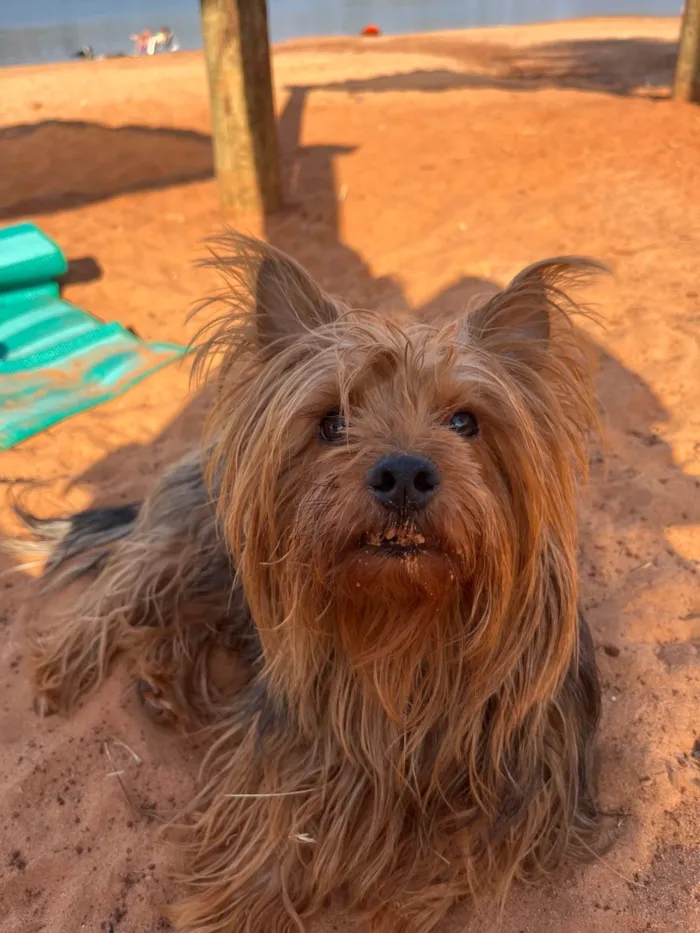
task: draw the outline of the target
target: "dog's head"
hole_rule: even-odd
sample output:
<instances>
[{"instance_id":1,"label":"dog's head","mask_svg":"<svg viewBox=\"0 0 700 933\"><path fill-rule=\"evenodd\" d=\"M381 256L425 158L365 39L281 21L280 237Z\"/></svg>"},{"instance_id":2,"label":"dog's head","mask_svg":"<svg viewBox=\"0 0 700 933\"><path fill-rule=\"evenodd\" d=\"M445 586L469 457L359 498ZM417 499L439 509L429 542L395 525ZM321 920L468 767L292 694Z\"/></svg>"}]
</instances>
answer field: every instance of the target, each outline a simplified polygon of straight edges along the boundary
<instances>
[{"instance_id":1,"label":"dog's head","mask_svg":"<svg viewBox=\"0 0 700 933\"><path fill-rule=\"evenodd\" d=\"M575 307L563 289L596 267L582 260L556 259L530 266L484 305L439 328L417 323L402 326L372 312L350 310L326 295L294 261L265 244L235 236L231 253L215 260L228 277L227 306L202 345L204 360L223 353L217 372L218 400L211 424L215 446L209 469L218 501L221 526L265 644L302 624L322 641L339 635L346 650L358 661L396 654L442 627L436 637L470 639L473 649L492 661L496 650L512 652L533 633L517 622L525 605L556 600L576 603L576 483L587 461L587 437L595 420L590 368L569 317Z\"/></svg>"}]
</instances>

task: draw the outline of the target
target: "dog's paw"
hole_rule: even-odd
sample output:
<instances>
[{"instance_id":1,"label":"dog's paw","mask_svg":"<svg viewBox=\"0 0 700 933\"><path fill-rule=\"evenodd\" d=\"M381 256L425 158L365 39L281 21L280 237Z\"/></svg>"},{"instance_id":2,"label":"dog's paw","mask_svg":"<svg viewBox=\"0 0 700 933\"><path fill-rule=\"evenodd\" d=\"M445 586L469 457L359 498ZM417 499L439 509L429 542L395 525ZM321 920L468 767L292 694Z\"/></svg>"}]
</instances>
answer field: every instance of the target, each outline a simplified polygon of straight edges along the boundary
<instances>
[{"instance_id":1,"label":"dog's paw","mask_svg":"<svg viewBox=\"0 0 700 933\"><path fill-rule=\"evenodd\" d=\"M174 707L161 692L146 680L140 679L137 683L137 691L140 702L145 712L156 724L164 726L173 725L180 719Z\"/></svg>"}]
</instances>

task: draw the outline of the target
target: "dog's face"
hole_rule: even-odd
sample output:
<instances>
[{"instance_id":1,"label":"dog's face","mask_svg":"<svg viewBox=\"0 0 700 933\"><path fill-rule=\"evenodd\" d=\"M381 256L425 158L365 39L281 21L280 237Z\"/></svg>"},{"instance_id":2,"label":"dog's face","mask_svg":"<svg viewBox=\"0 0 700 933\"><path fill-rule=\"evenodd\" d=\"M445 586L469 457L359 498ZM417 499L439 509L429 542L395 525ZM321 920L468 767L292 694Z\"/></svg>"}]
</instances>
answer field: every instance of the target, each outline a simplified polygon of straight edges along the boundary
<instances>
[{"instance_id":1,"label":"dog's face","mask_svg":"<svg viewBox=\"0 0 700 933\"><path fill-rule=\"evenodd\" d=\"M287 421L274 497L281 527L287 531L286 547L297 561L315 569L336 594L404 603L407 599L442 600L449 590L469 582L478 560L491 553L508 562L518 523L518 491L526 487L536 458L539 475L547 470L530 438L537 428L521 397L503 384L504 377L468 339L460 344L456 326L440 333L421 326L402 329L375 317L349 314L328 327L327 334L306 335L316 359L289 372L270 413L294 397L295 409Z\"/></svg>"},{"instance_id":2,"label":"dog's face","mask_svg":"<svg viewBox=\"0 0 700 933\"><path fill-rule=\"evenodd\" d=\"M395 612L438 612L446 603L491 604L494 612L509 602L553 531L575 536L574 495L576 471L584 467L586 436L593 416L585 361L573 338L561 283L583 266L558 260L531 267L486 305L439 329L421 324L399 325L372 313L348 311L326 297L293 261L270 251L257 266L253 329L243 341L243 358L221 369L221 397L215 420L220 439L216 453L223 529L244 575L264 566L275 580L288 613L298 601L313 600L318 618L331 603L343 602L345 612L390 604Z\"/></svg>"}]
</instances>

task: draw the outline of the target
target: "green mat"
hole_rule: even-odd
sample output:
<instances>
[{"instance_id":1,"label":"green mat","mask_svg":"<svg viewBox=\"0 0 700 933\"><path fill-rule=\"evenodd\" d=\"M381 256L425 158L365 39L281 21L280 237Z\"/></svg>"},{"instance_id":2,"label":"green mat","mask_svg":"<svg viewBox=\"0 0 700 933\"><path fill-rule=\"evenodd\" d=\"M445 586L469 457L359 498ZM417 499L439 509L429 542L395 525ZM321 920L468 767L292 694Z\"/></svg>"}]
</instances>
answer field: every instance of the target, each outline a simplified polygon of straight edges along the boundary
<instances>
[{"instance_id":1,"label":"green mat","mask_svg":"<svg viewBox=\"0 0 700 933\"><path fill-rule=\"evenodd\" d=\"M67 262L59 247L33 224L20 224L0 230L0 450L6 449L72 415L100 404L121 394L150 374L184 355L185 348L175 344L144 342L118 323L105 323L60 298L57 280L67 271Z\"/></svg>"}]
</instances>

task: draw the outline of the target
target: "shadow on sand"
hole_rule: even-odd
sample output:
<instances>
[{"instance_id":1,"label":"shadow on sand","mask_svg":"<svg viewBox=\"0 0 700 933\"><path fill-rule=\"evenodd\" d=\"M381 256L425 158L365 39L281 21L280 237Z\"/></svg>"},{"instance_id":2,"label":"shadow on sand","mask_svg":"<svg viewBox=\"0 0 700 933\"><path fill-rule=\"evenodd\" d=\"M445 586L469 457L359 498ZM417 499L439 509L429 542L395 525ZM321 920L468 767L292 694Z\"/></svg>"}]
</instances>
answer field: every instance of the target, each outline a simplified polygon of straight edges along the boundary
<instances>
[{"instance_id":1,"label":"shadow on sand","mask_svg":"<svg viewBox=\"0 0 700 933\"><path fill-rule=\"evenodd\" d=\"M93 122L52 120L0 128L0 220L71 209L119 195L182 185L211 178L214 170L210 135L190 130L133 125L115 127ZM648 38L573 40L518 48L502 45L423 37L396 37L382 41L383 50L439 56L445 60L447 67L292 88L290 102L281 118L283 152L289 155L288 141L296 132L284 126L297 122L306 95L314 90L353 94L399 92L436 93L459 89L525 92L554 88L666 99L673 72L678 43ZM358 39L345 39L329 45L299 41L279 48L276 53L283 56L287 49L298 50L322 48L361 54L372 48ZM314 147L302 151L307 163L303 174L312 179L332 166L332 158L339 150ZM85 152L101 160L84 172ZM324 199L319 195L312 206L317 210ZM6 182L21 178L21 186Z\"/></svg>"}]
</instances>

